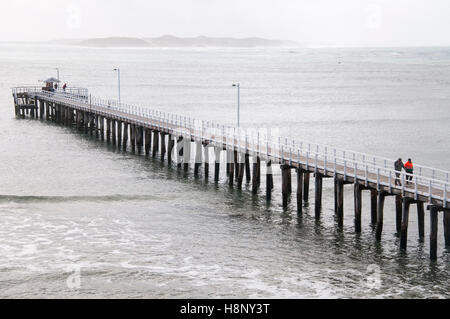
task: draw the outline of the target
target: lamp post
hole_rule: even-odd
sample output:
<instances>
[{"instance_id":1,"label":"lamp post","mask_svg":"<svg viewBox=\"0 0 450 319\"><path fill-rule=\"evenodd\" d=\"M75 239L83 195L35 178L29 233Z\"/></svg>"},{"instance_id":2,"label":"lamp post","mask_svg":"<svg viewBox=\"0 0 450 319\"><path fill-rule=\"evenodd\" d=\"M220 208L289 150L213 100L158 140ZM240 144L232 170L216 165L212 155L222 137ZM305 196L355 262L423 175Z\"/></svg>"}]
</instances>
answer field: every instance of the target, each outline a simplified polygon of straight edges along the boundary
<instances>
[{"instance_id":1,"label":"lamp post","mask_svg":"<svg viewBox=\"0 0 450 319\"><path fill-rule=\"evenodd\" d=\"M118 72L118 94L119 104L121 101L121 83L120 72L120 68L116 68L113 70Z\"/></svg>"},{"instance_id":2,"label":"lamp post","mask_svg":"<svg viewBox=\"0 0 450 319\"><path fill-rule=\"evenodd\" d=\"M237 113L237 126L239 129L240 125L240 83L237 83L232 85L233 87L237 87L238 94L238 98Z\"/></svg>"},{"instance_id":3,"label":"lamp post","mask_svg":"<svg viewBox=\"0 0 450 319\"><path fill-rule=\"evenodd\" d=\"M59 68L55 68L55 69L57 72L57 78L59 84L60 78L60 72Z\"/></svg>"}]
</instances>

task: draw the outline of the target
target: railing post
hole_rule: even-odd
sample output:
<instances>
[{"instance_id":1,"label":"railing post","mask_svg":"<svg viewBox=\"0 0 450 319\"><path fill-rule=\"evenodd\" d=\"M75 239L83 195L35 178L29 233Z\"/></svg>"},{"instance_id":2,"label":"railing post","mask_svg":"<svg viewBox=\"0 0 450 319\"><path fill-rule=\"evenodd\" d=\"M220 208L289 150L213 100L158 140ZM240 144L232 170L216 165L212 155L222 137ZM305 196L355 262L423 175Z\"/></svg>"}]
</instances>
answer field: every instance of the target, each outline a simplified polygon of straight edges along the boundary
<instances>
[{"instance_id":1,"label":"railing post","mask_svg":"<svg viewBox=\"0 0 450 319\"><path fill-rule=\"evenodd\" d=\"M447 208L447 185L448 184L444 183L444 189L443 194L444 192L443 200L444 208Z\"/></svg>"},{"instance_id":2,"label":"railing post","mask_svg":"<svg viewBox=\"0 0 450 319\"><path fill-rule=\"evenodd\" d=\"M292 165L292 148L290 148L290 156L289 163L291 167Z\"/></svg>"},{"instance_id":3,"label":"railing post","mask_svg":"<svg viewBox=\"0 0 450 319\"><path fill-rule=\"evenodd\" d=\"M347 160L344 160L344 181L347 181Z\"/></svg>"},{"instance_id":4,"label":"railing post","mask_svg":"<svg viewBox=\"0 0 450 319\"><path fill-rule=\"evenodd\" d=\"M380 191L380 170L381 169L377 168L377 190Z\"/></svg>"},{"instance_id":5,"label":"railing post","mask_svg":"<svg viewBox=\"0 0 450 319\"><path fill-rule=\"evenodd\" d=\"M315 172L317 175L318 169L318 154L316 151L315 156Z\"/></svg>"},{"instance_id":6,"label":"railing post","mask_svg":"<svg viewBox=\"0 0 450 319\"><path fill-rule=\"evenodd\" d=\"M334 177L338 176L337 175L337 165L336 154L335 152L334 163Z\"/></svg>"},{"instance_id":7,"label":"railing post","mask_svg":"<svg viewBox=\"0 0 450 319\"><path fill-rule=\"evenodd\" d=\"M402 181L402 196L406 195L405 194L405 174L403 173L401 173Z\"/></svg>"},{"instance_id":8,"label":"railing post","mask_svg":"<svg viewBox=\"0 0 450 319\"><path fill-rule=\"evenodd\" d=\"M306 170L309 171L309 153L310 155L309 150L306 154Z\"/></svg>"},{"instance_id":9,"label":"railing post","mask_svg":"<svg viewBox=\"0 0 450 319\"><path fill-rule=\"evenodd\" d=\"M429 185L429 202L432 203L432 181L430 178Z\"/></svg>"},{"instance_id":10,"label":"railing post","mask_svg":"<svg viewBox=\"0 0 450 319\"><path fill-rule=\"evenodd\" d=\"M392 172L393 171L389 170L389 178L388 176L389 184L389 192L392 193Z\"/></svg>"},{"instance_id":11,"label":"railing post","mask_svg":"<svg viewBox=\"0 0 450 319\"><path fill-rule=\"evenodd\" d=\"M365 172L365 187L369 186L368 185L368 166L366 163Z\"/></svg>"}]
</instances>

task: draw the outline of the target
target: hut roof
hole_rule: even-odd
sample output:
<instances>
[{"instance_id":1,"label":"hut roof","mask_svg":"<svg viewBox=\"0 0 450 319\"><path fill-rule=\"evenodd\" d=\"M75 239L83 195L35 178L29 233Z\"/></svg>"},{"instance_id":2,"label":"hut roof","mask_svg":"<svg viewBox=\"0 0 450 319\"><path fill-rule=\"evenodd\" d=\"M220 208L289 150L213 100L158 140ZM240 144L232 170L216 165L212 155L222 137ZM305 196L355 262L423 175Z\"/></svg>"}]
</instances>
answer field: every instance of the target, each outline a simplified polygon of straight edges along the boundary
<instances>
[{"instance_id":1,"label":"hut roof","mask_svg":"<svg viewBox=\"0 0 450 319\"><path fill-rule=\"evenodd\" d=\"M45 83L56 83L60 82L59 80L52 77L48 79L43 81Z\"/></svg>"}]
</instances>

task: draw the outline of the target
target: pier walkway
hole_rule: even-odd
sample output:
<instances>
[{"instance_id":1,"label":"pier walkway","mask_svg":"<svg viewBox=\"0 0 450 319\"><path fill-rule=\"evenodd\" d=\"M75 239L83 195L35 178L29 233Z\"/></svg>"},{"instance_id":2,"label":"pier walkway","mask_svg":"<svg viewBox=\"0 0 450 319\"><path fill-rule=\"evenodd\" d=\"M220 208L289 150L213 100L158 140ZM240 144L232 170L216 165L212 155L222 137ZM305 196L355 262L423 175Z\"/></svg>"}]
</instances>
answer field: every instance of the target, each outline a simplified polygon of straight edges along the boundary
<instances>
[{"instance_id":1,"label":"pier walkway","mask_svg":"<svg viewBox=\"0 0 450 319\"><path fill-rule=\"evenodd\" d=\"M287 207L292 193L292 170L297 174L296 192L297 210L302 213L303 203L309 201L310 175L314 176L315 192L315 214L319 219L322 209L322 182L324 178L333 178L335 187L335 210L339 227L343 226L344 215L343 206L344 185L352 184L355 198L355 232L361 232L362 190L368 190L371 194L371 222L376 228L376 237L379 241L382 235L384 202L386 196L396 196L396 228L399 235L401 248L406 249L410 205L416 203L419 223L419 237L424 238L424 204L430 212L430 259L437 259L437 227L438 213L443 212L445 244L450 248L450 225L449 172L416 164L414 174L400 173L398 179L402 186L396 186L396 172L394 168L394 160L273 135L269 130L249 130L226 126L216 123L93 97L83 88L68 88L64 91L49 92L35 87L18 87L12 89L17 117L30 116L71 126L107 141L126 150L129 143L131 150L154 155L159 154L163 161L167 155L168 162L188 170L190 165L194 164L194 174L198 175L203 164L205 178L209 178L209 165L214 163L214 181L219 182L223 151L226 158L226 172L229 185L241 189L244 177L256 195L261 185L261 162L265 162L266 188L266 199L271 200L273 189L272 165L281 165L283 207Z\"/></svg>"}]
</instances>

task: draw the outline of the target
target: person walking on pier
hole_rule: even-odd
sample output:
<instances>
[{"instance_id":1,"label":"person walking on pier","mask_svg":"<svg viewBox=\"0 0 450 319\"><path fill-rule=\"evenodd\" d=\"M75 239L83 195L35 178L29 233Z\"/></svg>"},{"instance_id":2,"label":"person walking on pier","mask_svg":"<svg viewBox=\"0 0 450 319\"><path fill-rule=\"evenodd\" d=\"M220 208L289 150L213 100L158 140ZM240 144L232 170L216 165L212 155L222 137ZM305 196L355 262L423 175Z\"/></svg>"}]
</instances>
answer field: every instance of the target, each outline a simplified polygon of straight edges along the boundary
<instances>
[{"instance_id":1,"label":"person walking on pier","mask_svg":"<svg viewBox=\"0 0 450 319\"><path fill-rule=\"evenodd\" d=\"M410 184L413 178L412 173L413 175L413 164L411 159L409 158L407 162L404 165L405 170L407 174L412 174L406 176L407 184Z\"/></svg>"},{"instance_id":2,"label":"person walking on pier","mask_svg":"<svg viewBox=\"0 0 450 319\"><path fill-rule=\"evenodd\" d=\"M67 86L66 82L63 86L63 90L65 93Z\"/></svg>"},{"instance_id":3,"label":"person walking on pier","mask_svg":"<svg viewBox=\"0 0 450 319\"><path fill-rule=\"evenodd\" d=\"M396 173L395 185L398 186L402 186L400 179L401 172L405 167L401 158L399 158L394 164L395 169Z\"/></svg>"}]
</instances>

